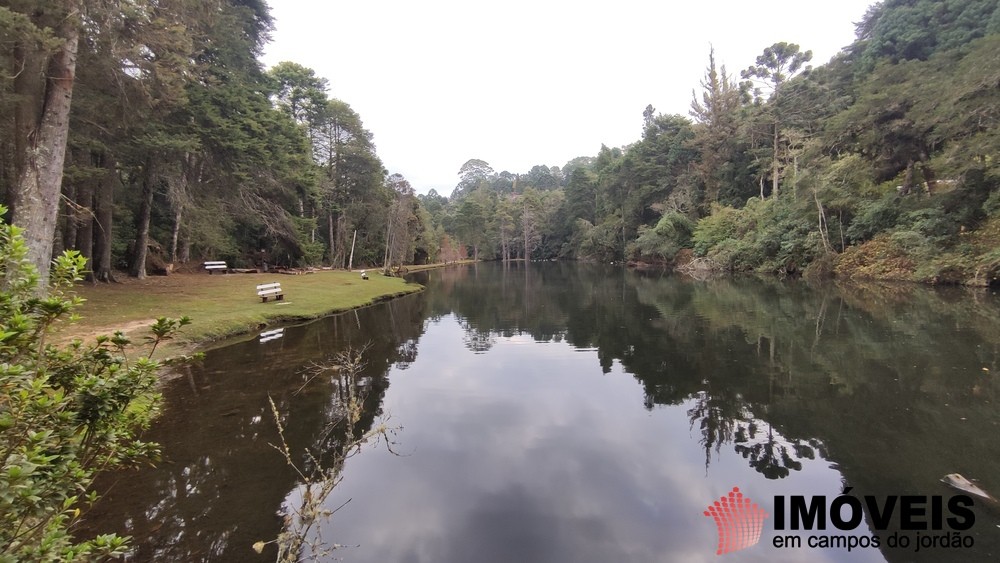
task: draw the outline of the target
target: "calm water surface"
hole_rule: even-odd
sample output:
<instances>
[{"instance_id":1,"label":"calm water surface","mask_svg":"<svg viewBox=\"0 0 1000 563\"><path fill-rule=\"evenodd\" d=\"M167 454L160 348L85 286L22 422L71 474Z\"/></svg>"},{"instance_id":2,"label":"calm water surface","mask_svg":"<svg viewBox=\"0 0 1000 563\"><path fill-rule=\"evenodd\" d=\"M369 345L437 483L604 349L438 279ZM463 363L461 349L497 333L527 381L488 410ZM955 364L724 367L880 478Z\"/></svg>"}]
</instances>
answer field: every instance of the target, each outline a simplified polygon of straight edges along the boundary
<instances>
[{"instance_id":1,"label":"calm water surface","mask_svg":"<svg viewBox=\"0 0 1000 563\"><path fill-rule=\"evenodd\" d=\"M885 549L885 540L894 533L917 541L916 531L900 530L898 514L884 531L876 528L869 510L855 530L775 531L775 495L826 495L831 501L847 486L855 497L925 496L957 494L938 480L957 471L991 491L1000 491L1000 301L991 293L904 286L819 287L768 280L705 280L577 264L486 264L431 272L421 279L428 291L366 309L286 329L283 337L263 343L255 336L209 352L205 360L168 383L164 416L149 436L163 445L164 461L155 469L109 476L99 483L110 491L93 511L84 531L114 531L135 536L135 561L273 561L274 549L257 556L250 545L275 538L282 530L281 511L300 502L301 479L270 444L280 441L267 398L275 400L295 462L305 470L327 466L343 479L323 504L337 513L310 532L309 541L348 545L321 559L354 562L498 562L719 561L715 522L702 514L710 504L736 487L768 513L759 545L722 556L726 561L986 561L1000 559L1000 511L977 501L973 528L962 533L975 547L956 549ZM359 432L383 423L395 430L393 449L373 442L339 466L345 432L329 426L340 417L343 390L331 376L308 378L309 368L346 348L367 345L366 366L353 388L366 397ZM810 535L879 536L884 549L808 548ZM802 548L774 548L778 535L799 535Z\"/></svg>"}]
</instances>

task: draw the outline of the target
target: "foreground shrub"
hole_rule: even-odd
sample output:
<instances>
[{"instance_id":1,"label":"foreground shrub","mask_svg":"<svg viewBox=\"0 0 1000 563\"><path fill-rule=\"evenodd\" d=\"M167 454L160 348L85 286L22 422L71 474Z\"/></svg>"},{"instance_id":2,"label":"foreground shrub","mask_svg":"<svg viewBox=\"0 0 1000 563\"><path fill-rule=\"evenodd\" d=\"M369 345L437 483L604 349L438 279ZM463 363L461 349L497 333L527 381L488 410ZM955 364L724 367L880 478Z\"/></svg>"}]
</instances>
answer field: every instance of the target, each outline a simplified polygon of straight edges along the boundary
<instances>
[{"instance_id":1,"label":"foreground shrub","mask_svg":"<svg viewBox=\"0 0 1000 563\"><path fill-rule=\"evenodd\" d=\"M90 346L78 341L61 348L45 342L56 323L69 318L81 301L67 293L74 281L80 280L86 260L73 251L62 254L53 264L51 288L39 288L39 275L26 258L27 250L18 226L1 225L0 234L0 460L0 561L67 561L88 560L123 554L127 540L110 534L79 541L71 536L68 528L95 497L88 490L97 471L135 464L157 457L157 446L139 439L156 409L158 397L154 392L156 363L148 357L130 361L125 353L130 342L120 333L98 339ZM153 327L152 349L190 321L161 318Z\"/></svg>"}]
</instances>

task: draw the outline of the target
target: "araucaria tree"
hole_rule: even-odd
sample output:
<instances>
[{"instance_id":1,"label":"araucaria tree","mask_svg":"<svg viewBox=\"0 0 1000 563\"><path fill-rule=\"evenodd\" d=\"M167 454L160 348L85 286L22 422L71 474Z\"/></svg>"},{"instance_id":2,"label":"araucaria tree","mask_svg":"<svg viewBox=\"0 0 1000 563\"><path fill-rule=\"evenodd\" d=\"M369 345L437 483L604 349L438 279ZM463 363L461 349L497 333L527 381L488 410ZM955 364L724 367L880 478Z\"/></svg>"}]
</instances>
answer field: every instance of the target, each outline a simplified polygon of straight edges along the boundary
<instances>
[{"instance_id":1,"label":"araucaria tree","mask_svg":"<svg viewBox=\"0 0 1000 563\"><path fill-rule=\"evenodd\" d=\"M812 51L801 51L797 44L778 42L767 48L756 60L756 64L743 71L740 76L745 79L758 79L766 82L771 92L769 108L771 113L772 129L772 146L771 165L772 196L777 197L779 193L780 168L779 142L781 135L782 117L779 110L779 100L783 85L801 70L810 70L804 65L812 59Z\"/></svg>"}]
</instances>

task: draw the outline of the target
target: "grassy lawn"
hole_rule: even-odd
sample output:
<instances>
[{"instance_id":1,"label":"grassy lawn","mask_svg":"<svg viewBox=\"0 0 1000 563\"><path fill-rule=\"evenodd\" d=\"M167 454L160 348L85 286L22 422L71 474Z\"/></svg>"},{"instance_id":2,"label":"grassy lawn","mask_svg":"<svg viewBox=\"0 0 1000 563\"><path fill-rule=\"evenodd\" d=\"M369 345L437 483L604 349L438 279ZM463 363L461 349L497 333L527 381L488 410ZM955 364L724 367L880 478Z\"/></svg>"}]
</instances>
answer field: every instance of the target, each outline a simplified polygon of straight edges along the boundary
<instances>
[{"instance_id":1,"label":"grassy lawn","mask_svg":"<svg viewBox=\"0 0 1000 563\"><path fill-rule=\"evenodd\" d=\"M149 333L148 328L158 317L190 317L193 323L183 329L182 335L164 351L167 356L191 350L198 346L217 339L254 330L276 322L309 319L370 304L385 298L421 290L421 286L371 272L369 280L362 280L358 272L319 271L301 275L257 274L175 274L163 277L150 277L145 280L123 279L117 284L79 284L76 293L87 301L77 311L82 320L59 327L56 337L63 341L79 338L88 341L99 335L122 330L136 341ZM256 284L279 282L284 292L284 300L262 303L256 292Z\"/></svg>"}]
</instances>

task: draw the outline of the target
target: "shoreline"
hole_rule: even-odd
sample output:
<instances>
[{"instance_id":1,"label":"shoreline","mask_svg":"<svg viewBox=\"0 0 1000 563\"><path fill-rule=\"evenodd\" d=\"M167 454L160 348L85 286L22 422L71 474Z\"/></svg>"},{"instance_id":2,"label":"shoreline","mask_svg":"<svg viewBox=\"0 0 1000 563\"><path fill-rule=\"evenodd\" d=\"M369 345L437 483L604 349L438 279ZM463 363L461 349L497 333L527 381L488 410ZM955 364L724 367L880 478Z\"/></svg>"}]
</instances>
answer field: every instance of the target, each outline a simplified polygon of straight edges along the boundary
<instances>
[{"instance_id":1,"label":"shoreline","mask_svg":"<svg viewBox=\"0 0 1000 563\"><path fill-rule=\"evenodd\" d=\"M154 359L161 361L215 348L222 340L247 334L274 325L308 321L365 307L421 291L425 288L399 277L383 276L376 270L369 270L369 279L362 280L358 271L320 270L292 276L273 274L240 274L174 273L168 276L151 276L143 280L121 277L119 283L105 284L78 283L70 292L86 300L74 312L80 316L80 320L59 323L51 338L54 343L64 346L77 339L90 346L98 336L112 334L120 329L131 341L130 356L147 355L148 347L143 340L158 317L180 318L185 315L193 320L175 338L162 343L157 349ZM284 300L264 302L256 295L256 284L280 282L285 295ZM472 261L406 267L408 273L465 264Z\"/></svg>"}]
</instances>

